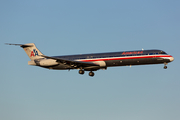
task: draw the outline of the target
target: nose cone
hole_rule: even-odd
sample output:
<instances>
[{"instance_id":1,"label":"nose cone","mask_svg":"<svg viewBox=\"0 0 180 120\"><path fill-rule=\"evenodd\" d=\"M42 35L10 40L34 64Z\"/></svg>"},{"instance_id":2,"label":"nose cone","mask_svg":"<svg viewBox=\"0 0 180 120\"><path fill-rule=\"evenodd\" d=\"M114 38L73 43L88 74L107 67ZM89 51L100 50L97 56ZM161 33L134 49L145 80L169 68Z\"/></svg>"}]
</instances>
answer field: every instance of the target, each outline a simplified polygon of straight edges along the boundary
<instances>
[{"instance_id":1,"label":"nose cone","mask_svg":"<svg viewBox=\"0 0 180 120\"><path fill-rule=\"evenodd\" d=\"M170 57L170 60L171 62L174 61L174 57Z\"/></svg>"}]
</instances>

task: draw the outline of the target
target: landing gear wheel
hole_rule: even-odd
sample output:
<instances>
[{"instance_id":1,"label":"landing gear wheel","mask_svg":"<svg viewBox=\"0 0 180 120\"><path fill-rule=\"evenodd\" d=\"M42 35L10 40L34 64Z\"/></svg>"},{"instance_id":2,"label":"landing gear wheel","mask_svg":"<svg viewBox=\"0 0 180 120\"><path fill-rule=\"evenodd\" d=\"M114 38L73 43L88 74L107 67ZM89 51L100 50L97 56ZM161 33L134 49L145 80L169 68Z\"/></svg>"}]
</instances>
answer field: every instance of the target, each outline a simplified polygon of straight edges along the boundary
<instances>
[{"instance_id":1,"label":"landing gear wheel","mask_svg":"<svg viewBox=\"0 0 180 120\"><path fill-rule=\"evenodd\" d=\"M165 66L169 63L164 63L164 69L167 69L167 66Z\"/></svg>"},{"instance_id":2,"label":"landing gear wheel","mask_svg":"<svg viewBox=\"0 0 180 120\"><path fill-rule=\"evenodd\" d=\"M167 69L167 66L164 66L164 69Z\"/></svg>"},{"instance_id":3,"label":"landing gear wheel","mask_svg":"<svg viewBox=\"0 0 180 120\"><path fill-rule=\"evenodd\" d=\"M79 70L79 74L83 74L82 75L84 74L84 70Z\"/></svg>"},{"instance_id":4,"label":"landing gear wheel","mask_svg":"<svg viewBox=\"0 0 180 120\"><path fill-rule=\"evenodd\" d=\"M93 77L94 76L94 72L90 71L92 72L89 72L89 76Z\"/></svg>"}]
</instances>

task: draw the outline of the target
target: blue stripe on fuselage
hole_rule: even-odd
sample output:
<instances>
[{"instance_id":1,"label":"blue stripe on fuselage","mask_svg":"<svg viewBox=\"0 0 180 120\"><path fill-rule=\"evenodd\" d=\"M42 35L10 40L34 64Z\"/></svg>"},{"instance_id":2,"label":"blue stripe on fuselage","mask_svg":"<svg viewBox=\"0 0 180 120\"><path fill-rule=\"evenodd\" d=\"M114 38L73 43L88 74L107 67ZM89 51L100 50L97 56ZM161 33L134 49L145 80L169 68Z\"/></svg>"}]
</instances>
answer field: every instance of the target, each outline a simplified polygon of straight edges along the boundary
<instances>
[{"instance_id":1,"label":"blue stripe on fuselage","mask_svg":"<svg viewBox=\"0 0 180 120\"><path fill-rule=\"evenodd\" d=\"M100 53L86 54L78 55L74 55L58 56L53 56L53 57L69 60L73 60L88 59L103 58L118 57L133 56L149 55L153 55L164 54L168 54L161 50L142 50L144 51L140 50L142 51L132 51L116 52Z\"/></svg>"}]
</instances>

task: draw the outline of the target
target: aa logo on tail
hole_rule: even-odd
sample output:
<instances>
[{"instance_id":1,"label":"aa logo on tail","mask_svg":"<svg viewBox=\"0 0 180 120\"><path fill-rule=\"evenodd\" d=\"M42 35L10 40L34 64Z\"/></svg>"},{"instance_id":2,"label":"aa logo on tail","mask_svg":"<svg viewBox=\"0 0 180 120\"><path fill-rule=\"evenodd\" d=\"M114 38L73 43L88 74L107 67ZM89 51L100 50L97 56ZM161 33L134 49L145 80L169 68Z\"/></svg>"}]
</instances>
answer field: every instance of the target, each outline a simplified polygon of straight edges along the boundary
<instances>
[{"instance_id":1,"label":"aa logo on tail","mask_svg":"<svg viewBox=\"0 0 180 120\"><path fill-rule=\"evenodd\" d=\"M34 48L32 52L31 50L31 54L30 57L38 56L38 51L35 49Z\"/></svg>"}]
</instances>

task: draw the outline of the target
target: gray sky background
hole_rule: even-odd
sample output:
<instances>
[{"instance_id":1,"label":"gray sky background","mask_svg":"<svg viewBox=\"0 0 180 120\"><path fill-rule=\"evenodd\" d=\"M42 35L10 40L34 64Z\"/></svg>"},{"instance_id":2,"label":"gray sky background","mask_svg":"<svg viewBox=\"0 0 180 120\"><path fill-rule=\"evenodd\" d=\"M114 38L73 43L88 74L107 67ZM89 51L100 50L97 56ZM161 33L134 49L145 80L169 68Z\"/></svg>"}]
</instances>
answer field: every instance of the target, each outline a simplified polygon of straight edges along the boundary
<instances>
[{"instance_id":1,"label":"gray sky background","mask_svg":"<svg viewBox=\"0 0 180 120\"><path fill-rule=\"evenodd\" d=\"M180 76L179 72L180 30L180 1L174 0L153 0L149 1L139 0L125 0L121 1L117 0L90 0L85 1L81 0L33 0L29 1L25 0L0 0L0 44L1 63L0 71L1 75L0 82L0 120L55 120L59 119L64 120L141 120L180 120ZM152 65L125 67L116 67L105 70L96 71L94 77L89 77L87 71L83 76L78 74L78 70L66 71L62 71L50 70L32 66L28 66L27 62L30 60L21 48L14 46L8 46L3 43L18 43L22 44L29 43L35 43L42 53L49 56L78 54L89 53L110 52L130 50L151 49L161 49L176 58L172 63L168 64L168 69L164 70L162 65Z\"/></svg>"}]
</instances>

